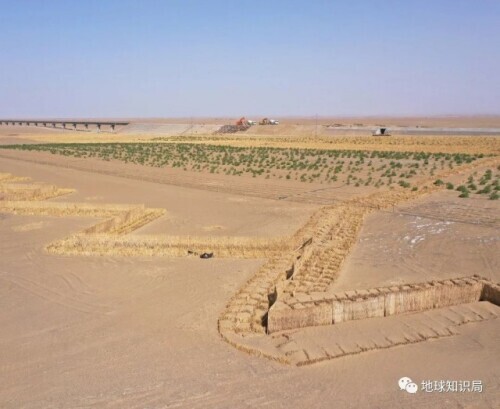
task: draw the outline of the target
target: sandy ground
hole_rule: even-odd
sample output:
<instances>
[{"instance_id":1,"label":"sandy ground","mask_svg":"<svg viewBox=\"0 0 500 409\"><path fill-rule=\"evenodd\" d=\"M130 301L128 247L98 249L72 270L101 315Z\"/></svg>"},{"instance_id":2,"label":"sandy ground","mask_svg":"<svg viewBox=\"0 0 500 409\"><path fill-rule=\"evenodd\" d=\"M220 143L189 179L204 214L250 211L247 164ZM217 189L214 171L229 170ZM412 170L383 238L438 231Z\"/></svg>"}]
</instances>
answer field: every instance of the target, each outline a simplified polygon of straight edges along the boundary
<instances>
[{"instance_id":1,"label":"sandy ground","mask_svg":"<svg viewBox=\"0 0 500 409\"><path fill-rule=\"evenodd\" d=\"M80 223L76 221L62 223L58 220L44 218L47 227L29 232L12 232L12 227L34 222L28 218L9 216L1 220L1 309L0 361L2 369L0 400L2 408L54 408L87 407L130 408L283 407L360 407L456 407L468 404L472 407L495 407L498 397L498 378L491 364L491 353L498 344L498 328L490 323L474 324L459 337L320 364L309 368L286 367L238 352L220 340L216 330L216 318L226 299L257 267L258 261L223 261L140 259L128 260L109 258L71 258L48 256L40 248L44 242L68 233ZM397 390L396 382L402 375L418 379L482 379L486 390L480 395L435 394L411 396Z\"/></svg>"},{"instance_id":2,"label":"sandy ground","mask_svg":"<svg viewBox=\"0 0 500 409\"><path fill-rule=\"evenodd\" d=\"M445 191L429 196L391 211L374 213L368 216L354 249L347 259L339 277L331 286L330 292L412 283L478 274L495 282L500 281L500 238L498 234L500 226L500 202L474 197L465 200L458 198L456 192Z\"/></svg>"},{"instance_id":3,"label":"sandy ground","mask_svg":"<svg viewBox=\"0 0 500 409\"><path fill-rule=\"evenodd\" d=\"M77 190L73 195L52 199L56 201L73 202L143 204L147 207L162 208L167 209L167 214L158 220L138 230L135 234L202 235L279 237L290 235L307 220L314 207L310 205L271 200L223 193L208 192L199 190L106 175L96 177L95 173L69 169L62 170L58 167L29 163L2 158L0 162L0 172L8 172L21 176L31 176L48 183L63 187L71 187Z\"/></svg>"},{"instance_id":4,"label":"sandy ground","mask_svg":"<svg viewBox=\"0 0 500 409\"><path fill-rule=\"evenodd\" d=\"M46 244L92 224L90 219L19 216L1 214L0 219L0 348L0 406L6 408L235 408L269 407L274 408L497 408L500 404L500 379L495 359L500 352L500 333L497 320L467 324L457 336L342 358L302 368L290 367L239 352L221 340L217 330L217 319L229 298L256 270L263 260L221 260L97 257L70 257L49 255L42 250ZM168 209L168 217L143 229L176 231L180 234L202 234L207 226L223 225L226 234L265 235L290 232L302 224L314 207L309 205L251 198L234 194L210 192L50 166L0 158L0 170L77 189L76 193L61 200L83 200L96 203L139 203ZM406 216L374 213L368 220L359 242L343 272L349 281L337 283L343 285L389 282L402 273L404 280L442 275L442 269L455 276L459 267L468 273L488 271L498 280L498 255L489 267L483 257L490 258L499 242L482 246L481 241L493 238L492 226L449 225L439 238L426 229L425 240L409 245L420 233L419 221ZM419 393L413 396L398 389L397 380L406 375L415 380L482 380L483 393ZM451 259L453 250L458 254L456 264L437 263L431 242L452 233L470 235L470 243L452 242L441 248L437 258ZM402 271L390 260L410 232L412 237L405 243L411 256L402 255L398 260L413 259ZM390 222L394 232L386 235L386 246L391 253L382 256L376 236ZM416 269L414 260L419 257L428 259ZM378 255L368 271L370 255ZM456 200L431 197L427 200ZM488 201L478 206L492 206Z\"/></svg>"}]
</instances>

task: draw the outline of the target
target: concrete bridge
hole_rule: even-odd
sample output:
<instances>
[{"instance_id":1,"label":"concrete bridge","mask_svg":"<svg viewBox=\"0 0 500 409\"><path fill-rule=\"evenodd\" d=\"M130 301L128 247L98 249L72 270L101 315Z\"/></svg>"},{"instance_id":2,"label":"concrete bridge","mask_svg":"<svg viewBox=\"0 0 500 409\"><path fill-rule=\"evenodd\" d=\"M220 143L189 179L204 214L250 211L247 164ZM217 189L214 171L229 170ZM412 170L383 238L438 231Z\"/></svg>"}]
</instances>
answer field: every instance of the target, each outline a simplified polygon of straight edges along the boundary
<instances>
[{"instance_id":1,"label":"concrete bridge","mask_svg":"<svg viewBox=\"0 0 500 409\"><path fill-rule=\"evenodd\" d=\"M90 131L94 130L98 132L102 131L114 132L117 126L125 126L129 124L129 122L113 121L93 121L77 120L79 121L71 120L34 120L4 119L0 119L0 126L24 126L47 127L62 129L67 129L77 131Z\"/></svg>"}]
</instances>

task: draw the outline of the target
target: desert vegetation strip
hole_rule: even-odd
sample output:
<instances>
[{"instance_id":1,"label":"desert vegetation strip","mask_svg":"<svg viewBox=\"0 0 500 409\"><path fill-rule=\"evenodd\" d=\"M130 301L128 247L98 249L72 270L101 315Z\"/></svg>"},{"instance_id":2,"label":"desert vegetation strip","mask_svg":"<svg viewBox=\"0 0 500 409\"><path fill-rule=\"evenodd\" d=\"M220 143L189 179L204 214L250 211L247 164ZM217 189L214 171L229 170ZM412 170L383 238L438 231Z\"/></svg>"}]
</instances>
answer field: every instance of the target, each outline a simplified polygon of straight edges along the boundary
<instances>
[{"instance_id":1,"label":"desert vegetation strip","mask_svg":"<svg viewBox=\"0 0 500 409\"><path fill-rule=\"evenodd\" d=\"M185 143L113 143L87 144L74 144L9 145L2 148L29 151L40 151L74 158L95 158L107 161L118 161L162 168L175 168L197 172L268 179L280 179L284 181L299 181L303 183L340 184L357 188L369 186L376 188L388 188L401 187L414 190L418 181L448 169L452 169L483 158L486 154L413 152L364 150L305 149L261 147L237 147L231 146Z\"/></svg>"},{"instance_id":2,"label":"desert vegetation strip","mask_svg":"<svg viewBox=\"0 0 500 409\"><path fill-rule=\"evenodd\" d=\"M495 174L492 169L486 169L481 176L477 171L472 173L468 178L466 184L462 184L456 187L455 187L453 183L449 181L446 182L441 179L437 179L433 184L440 186L445 185L448 190L454 190L454 189L460 193L458 197L463 198L469 198L471 194L483 195L487 196L490 200L498 200L500 197L500 166L495 169Z\"/></svg>"}]
</instances>

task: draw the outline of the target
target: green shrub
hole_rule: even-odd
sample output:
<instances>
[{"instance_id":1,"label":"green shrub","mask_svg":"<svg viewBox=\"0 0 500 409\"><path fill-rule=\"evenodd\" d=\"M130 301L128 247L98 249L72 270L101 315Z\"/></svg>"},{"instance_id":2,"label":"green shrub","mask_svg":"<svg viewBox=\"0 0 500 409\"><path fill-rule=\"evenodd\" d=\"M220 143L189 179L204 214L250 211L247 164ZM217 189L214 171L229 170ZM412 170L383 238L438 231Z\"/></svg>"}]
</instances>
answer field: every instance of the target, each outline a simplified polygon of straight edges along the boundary
<instances>
[{"instance_id":1,"label":"green shrub","mask_svg":"<svg viewBox=\"0 0 500 409\"><path fill-rule=\"evenodd\" d=\"M491 185L488 185L486 186L482 189L476 192L479 194L488 194L490 193L492 188Z\"/></svg>"}]
</instances>

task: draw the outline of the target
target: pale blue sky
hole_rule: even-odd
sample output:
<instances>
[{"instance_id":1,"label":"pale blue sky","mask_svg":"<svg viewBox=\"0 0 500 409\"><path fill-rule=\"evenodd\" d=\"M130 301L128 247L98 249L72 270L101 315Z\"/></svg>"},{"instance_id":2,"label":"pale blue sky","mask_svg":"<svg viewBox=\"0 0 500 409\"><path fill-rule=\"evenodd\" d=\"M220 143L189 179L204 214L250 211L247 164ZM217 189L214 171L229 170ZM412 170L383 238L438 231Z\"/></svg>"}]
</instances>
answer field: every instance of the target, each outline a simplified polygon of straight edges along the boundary
<instances>
[{"instance_id":1,"label":"pale blue sky","mask_svg":"<svg viewBox=\"0 0 500 409\"><path fill-rule=\"evenodd\" d=\"M0 117L146 117L276 115L381 115L500 114L500 0L424 0L278 1L110 0L0 0Z\"/></svg>"}]
</instances>

